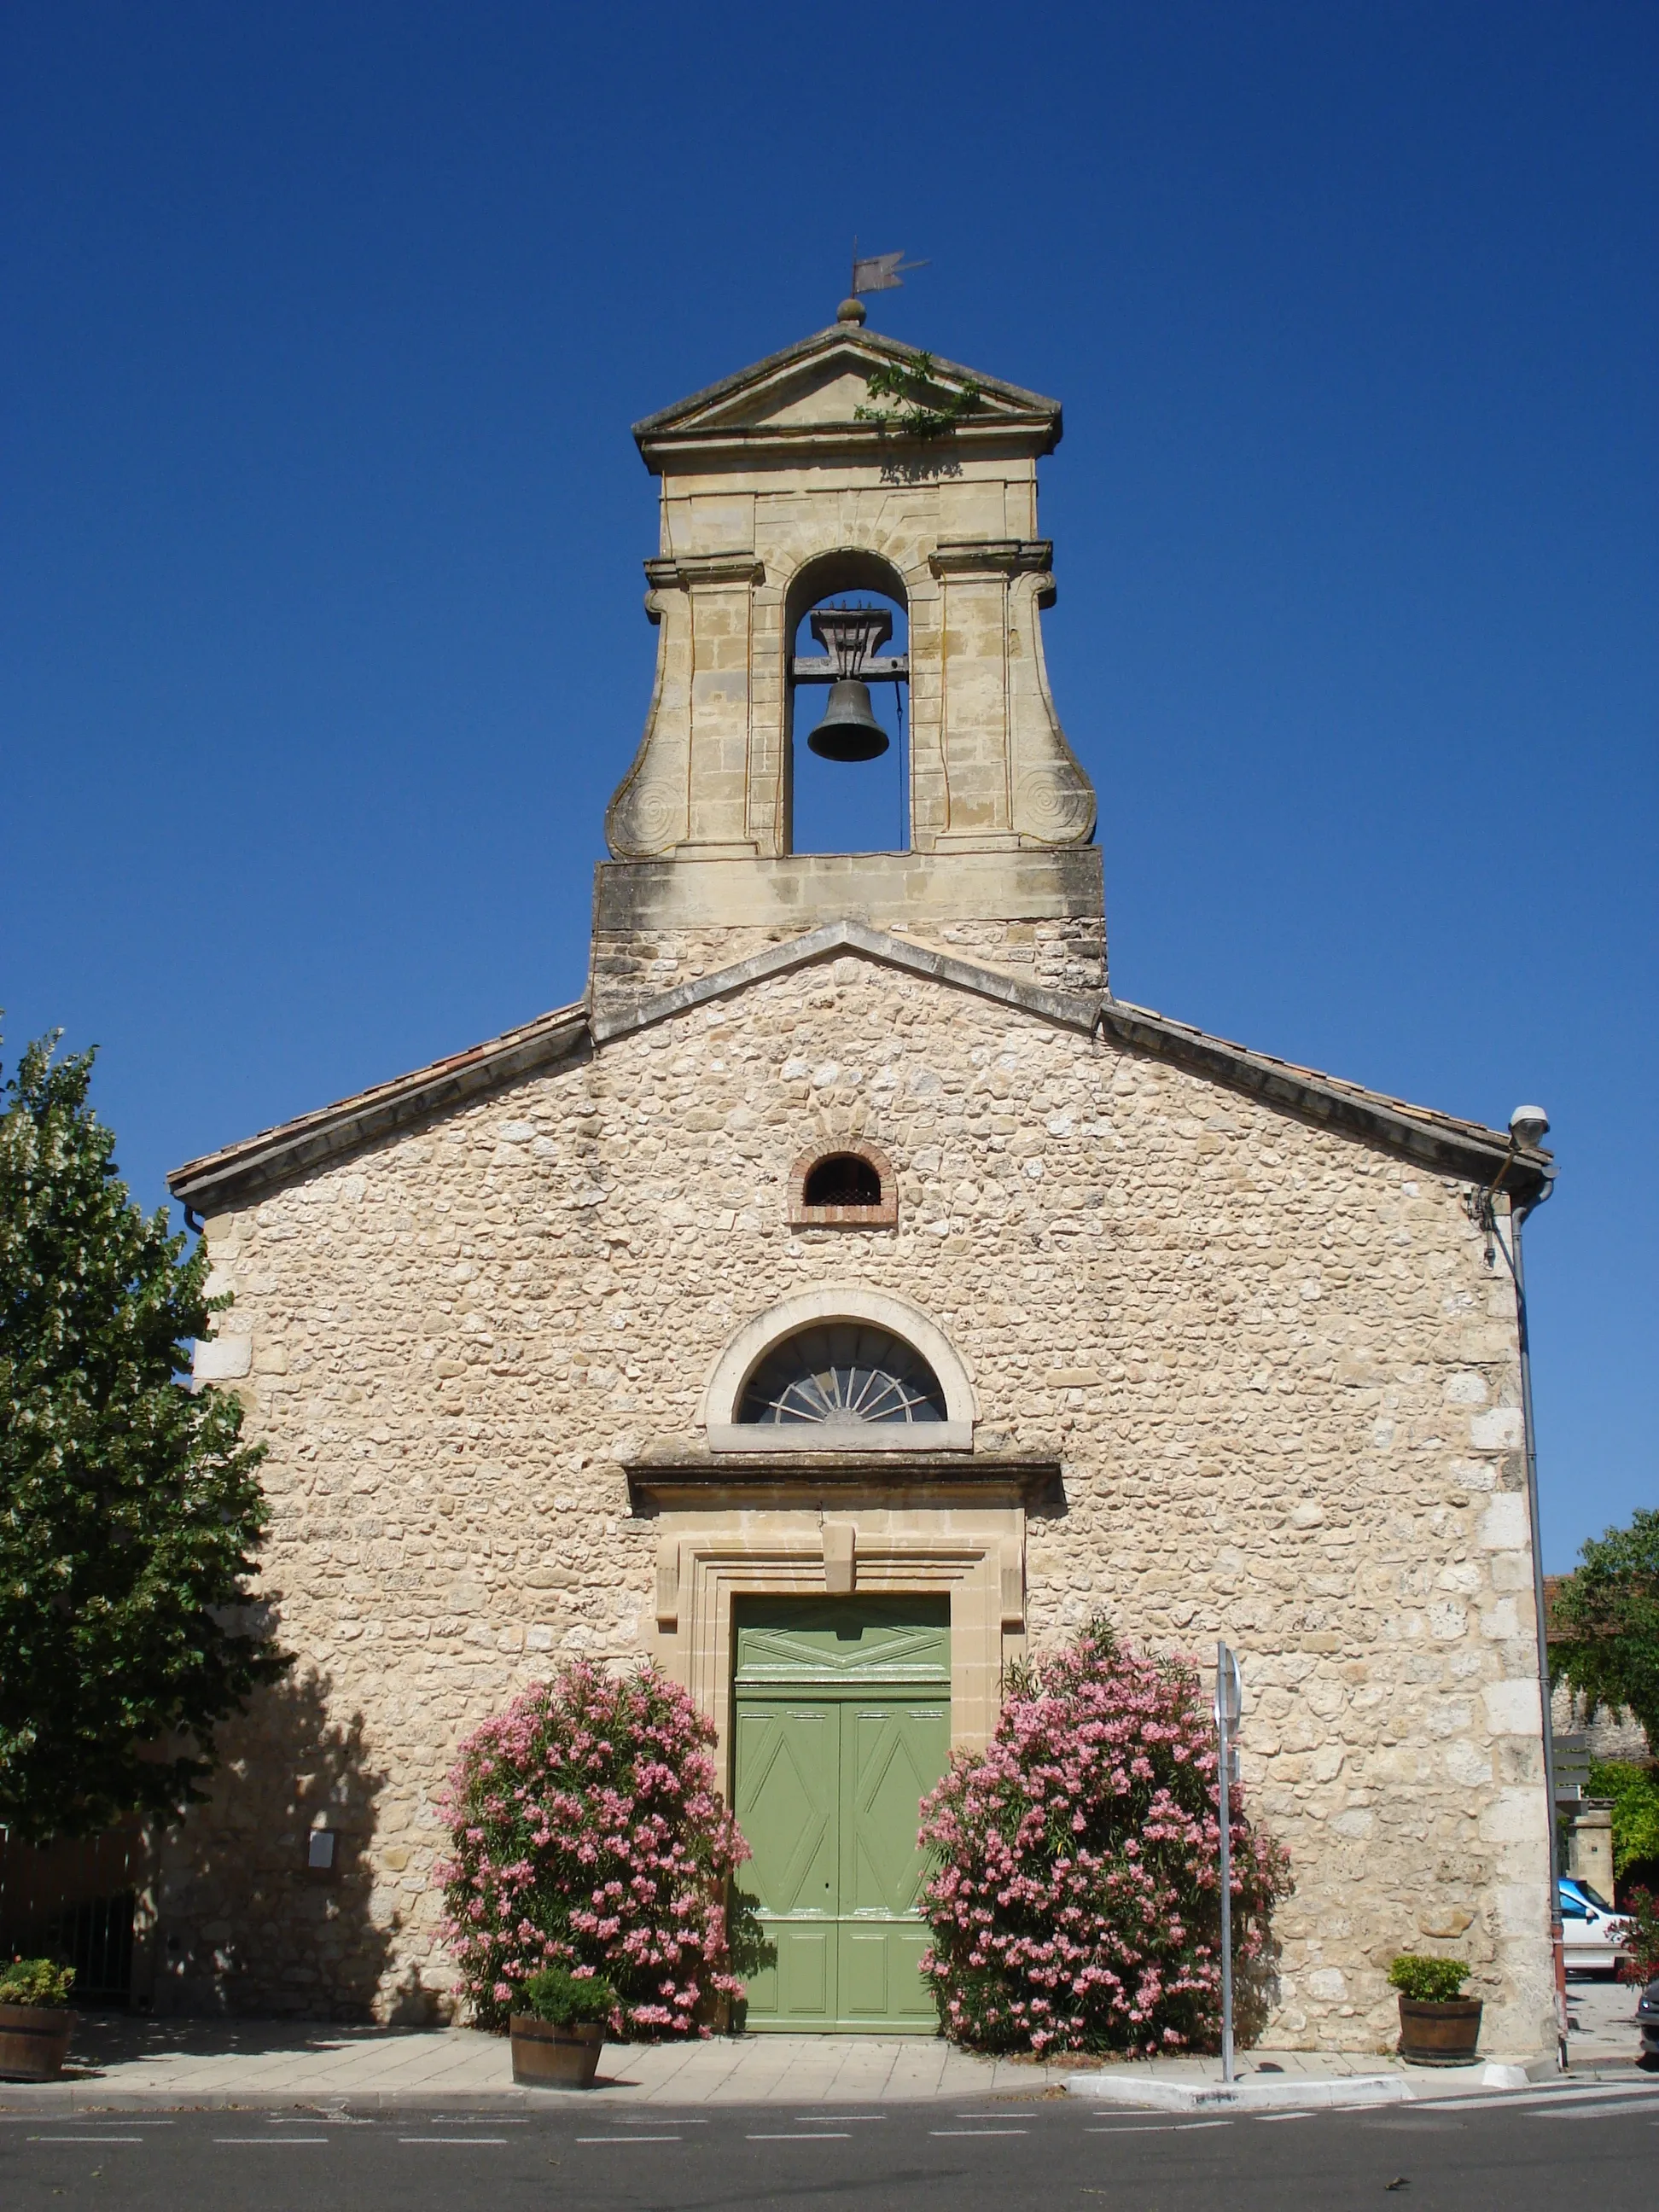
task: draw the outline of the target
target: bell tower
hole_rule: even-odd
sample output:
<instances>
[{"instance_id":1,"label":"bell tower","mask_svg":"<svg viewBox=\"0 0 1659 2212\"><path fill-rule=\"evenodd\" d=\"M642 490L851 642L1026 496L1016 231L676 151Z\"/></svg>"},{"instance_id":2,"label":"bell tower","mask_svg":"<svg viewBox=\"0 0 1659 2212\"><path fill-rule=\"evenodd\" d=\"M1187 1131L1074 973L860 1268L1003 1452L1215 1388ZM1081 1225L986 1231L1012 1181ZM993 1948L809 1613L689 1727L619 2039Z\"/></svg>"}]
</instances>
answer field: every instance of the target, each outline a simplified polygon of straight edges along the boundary
<instances>
[{"instance_id":1,"label":"bell tower","mask_svg":"<svg viewBox=\"0 0 1659 2212\"><path fill-rule=\"evenodd\" d=\"M1062 733L1046 678L1040 615L1054 600L1051 545L1036 535L1036 465L1062 434L1058 403L943 361L920 365L909 349L863 327L862 305L848 301L836 325L636 424L635 441L661 487L659 551L647 564L646 612L659 631L655 684L641 745L606 813L611 860L597 871L592 996L612 1005L658 992L835 920L856 919L1061 988L1100 990L1105 983L1103 905L1093 788ZM905 694L907 850L797 854L793 836L794 746L853 763L884 748L867 687L889 682ZM921 399L906 405L872 402L870 380L897 371ZM890 629L871 595L903 611L908 651L883 653ZM801 656L796 635L807 616L824 653Z\"/></svg>"}]
</instances>

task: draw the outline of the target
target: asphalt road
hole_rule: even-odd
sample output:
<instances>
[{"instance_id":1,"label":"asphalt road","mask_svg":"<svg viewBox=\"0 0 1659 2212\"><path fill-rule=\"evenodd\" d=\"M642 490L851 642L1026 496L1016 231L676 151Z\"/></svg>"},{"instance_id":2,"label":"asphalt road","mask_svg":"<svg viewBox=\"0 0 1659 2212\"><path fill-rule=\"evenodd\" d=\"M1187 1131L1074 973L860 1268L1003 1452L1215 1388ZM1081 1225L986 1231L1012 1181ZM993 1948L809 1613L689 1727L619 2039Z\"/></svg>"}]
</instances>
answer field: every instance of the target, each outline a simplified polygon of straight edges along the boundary
<instances>
[{"instance_id":1,"label":"asphalt road","mask_svg":"<svg viewBox=\"0 0 1659 2212\"><path fill-rule=\"evenodd\" d=\"M88 2206L175 2212L465 2212L549 2205L561 2212L798 2206L820 2212L1005 2212L1029 2206L1048 2212L1282 2212L1292 2202L1324 2212L1397 2202L1425 2212L1558 2212L1564 2201L1594 2204L1599 2212L1650 2212L1659 2197L1659 2088L1634 2097L1497 2102L1459 2112L1419 2107L1215 2119L1106 2110L1073 2098L952 2108L933 2104L792 2113L786 2108L558 2108L531 2116L404 2112L342 2122L297 2110L80 2118L9 2118L0 2124L0 2204L9 2212Z\"/></svg>"}]
</instances>

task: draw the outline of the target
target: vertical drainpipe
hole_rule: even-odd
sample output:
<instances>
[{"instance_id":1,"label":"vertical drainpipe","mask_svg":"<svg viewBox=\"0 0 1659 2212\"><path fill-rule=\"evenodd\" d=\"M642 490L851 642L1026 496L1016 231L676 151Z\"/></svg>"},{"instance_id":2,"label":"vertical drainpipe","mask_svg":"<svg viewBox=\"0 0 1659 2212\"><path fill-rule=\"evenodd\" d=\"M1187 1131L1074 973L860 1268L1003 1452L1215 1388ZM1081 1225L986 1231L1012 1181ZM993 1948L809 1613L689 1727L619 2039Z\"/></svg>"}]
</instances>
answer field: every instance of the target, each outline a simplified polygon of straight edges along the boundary
<instances>
[{"instance_id":1,"label":"vertical drainpipe","mask_svg":"<svg viewBox=\"0 0 1659 2212\"><path fill-rule=\"evenodd\" d=\"M1547 1804L1550 1926L1556 2008L1559 2068L1565 2072L1567 2063L1567 2021L1563 1923L1560 1904L1559 1817L1556 1799L1547 1641L1547 1605L1542 1565L1540 1499L1522 1231L1526 1216L1549 1195L1553 1185L1547 1181L1530 1204L1511 1200L1509 1262L1516 1292L1523 1431L1523 1455L1530 1526L1542 1746Z\"/></svg>"}]
</instances>

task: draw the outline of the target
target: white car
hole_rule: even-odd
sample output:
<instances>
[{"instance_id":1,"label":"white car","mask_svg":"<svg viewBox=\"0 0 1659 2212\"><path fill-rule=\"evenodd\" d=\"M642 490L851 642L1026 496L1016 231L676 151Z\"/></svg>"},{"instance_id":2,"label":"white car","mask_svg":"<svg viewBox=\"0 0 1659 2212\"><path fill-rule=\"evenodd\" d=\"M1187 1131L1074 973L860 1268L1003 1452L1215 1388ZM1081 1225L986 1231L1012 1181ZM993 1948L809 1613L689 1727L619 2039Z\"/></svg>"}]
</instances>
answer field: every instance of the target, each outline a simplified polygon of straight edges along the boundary
<instances>
[{"instance_id":1,"label":"white car","mask_svg":"<svg viewBox=\"0 0 1659 2212\"><path fill-rule=\"evenodd\" d=\"M1577 1877L1561 1877L1559 1892L1563 1923L1565 1965L1568 1972L1613 1974L1628 1951L1625 1942L1626 1922L1589 1884Z\"/></svg>"}]
</instances>

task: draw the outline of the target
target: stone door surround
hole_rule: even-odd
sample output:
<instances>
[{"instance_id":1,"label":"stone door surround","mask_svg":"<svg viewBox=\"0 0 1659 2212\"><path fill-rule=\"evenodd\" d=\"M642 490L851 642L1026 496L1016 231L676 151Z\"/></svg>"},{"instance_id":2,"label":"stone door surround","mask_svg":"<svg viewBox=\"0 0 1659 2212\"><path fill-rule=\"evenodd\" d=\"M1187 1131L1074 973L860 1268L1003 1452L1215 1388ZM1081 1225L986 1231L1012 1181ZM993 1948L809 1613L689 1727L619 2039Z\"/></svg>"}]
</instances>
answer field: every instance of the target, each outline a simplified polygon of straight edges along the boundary
<instances>
[{"instance_id":1,"label":"stone door surround","mask_svg":"<svg viewBox=\"0 0 1659 2212\"><path fill-rule=\"evenodd\" d=\"M861 1484L838 1483L832 1504L805 1496L795 1502L773 1486L766 1504L733 1496L659 1513L655 1656L716 1727L721 1786L729 1788L732 1769L732 1601L737 1595L945 1595L951 1607L951 1748L981 1748L988 1741L998 1717L1004 1664L1024 1653L1024 1509L1023 1503L906 1504L883 1468Z\"/></svg>"}]
</instances>

